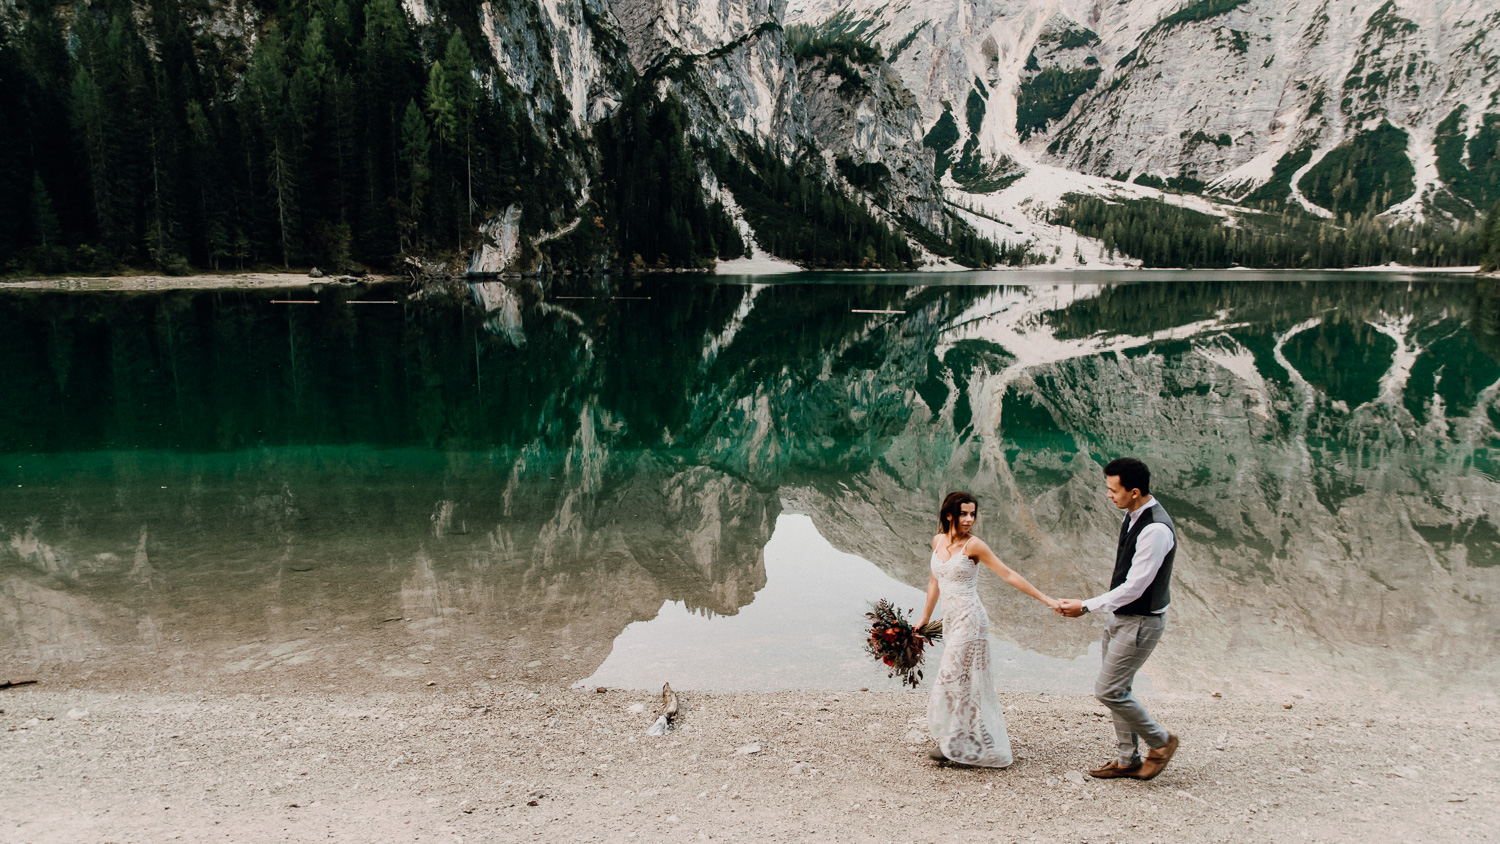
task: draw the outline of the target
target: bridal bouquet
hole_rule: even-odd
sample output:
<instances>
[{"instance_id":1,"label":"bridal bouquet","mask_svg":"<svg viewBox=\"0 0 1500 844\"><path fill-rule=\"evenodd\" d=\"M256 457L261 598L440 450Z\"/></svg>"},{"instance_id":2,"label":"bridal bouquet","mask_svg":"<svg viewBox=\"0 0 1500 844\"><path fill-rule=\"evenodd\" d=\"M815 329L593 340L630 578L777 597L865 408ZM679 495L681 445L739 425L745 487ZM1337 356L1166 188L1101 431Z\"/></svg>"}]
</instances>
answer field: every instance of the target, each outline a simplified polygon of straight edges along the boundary
<instances>
[{"instance_id":1,"label":"bridal bouquet","mask_svg":"<svg viewBox=\"0 0 1500 844\"><path fill-rule=\"evenodd\" d=\"M933 621L916 630L906 618L912 610L901 611L885 598L873 603L873 609L865 614L871 621L865 650L879 660L890 670L889 677L899 677L904 684L915 688L922 679L923 650L926 643L940 640L942 635L942 620ZM920 633L923 639L917 638L916 633Z\"/></svg>"}]
</instances>

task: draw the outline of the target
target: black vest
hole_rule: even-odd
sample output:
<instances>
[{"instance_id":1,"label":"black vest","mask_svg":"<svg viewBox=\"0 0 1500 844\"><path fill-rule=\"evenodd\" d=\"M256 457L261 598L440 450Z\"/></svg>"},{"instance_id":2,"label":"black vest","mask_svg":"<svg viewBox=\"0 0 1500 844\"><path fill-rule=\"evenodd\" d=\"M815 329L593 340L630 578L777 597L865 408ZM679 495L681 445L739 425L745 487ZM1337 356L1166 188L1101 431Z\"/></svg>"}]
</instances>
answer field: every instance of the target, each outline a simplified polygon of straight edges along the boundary
<instances>
[{"instance_id":1,"label":"black vest","mask_svg":"<svg viewBox=\"0 0 1500 844\"><path fill-rule=\"evenodd\" d=\"M1141 514L1132 528L1128 515L1122 524L1115 565L1110 588L1114 589L1126 581L1136 550L1137 540L1142 530L1148 525L1154 523L1165 524L1172 533L1174 542L1172 549L1168 551L1157 574L1139 598L1115 611L1116 615L1142 615L1151 614L1166 607L1170 601L1169 589L1173 562L1176 550L1175 529L1170 518L1158 501L1153 501Z\"/></svg>"}]
</instances>

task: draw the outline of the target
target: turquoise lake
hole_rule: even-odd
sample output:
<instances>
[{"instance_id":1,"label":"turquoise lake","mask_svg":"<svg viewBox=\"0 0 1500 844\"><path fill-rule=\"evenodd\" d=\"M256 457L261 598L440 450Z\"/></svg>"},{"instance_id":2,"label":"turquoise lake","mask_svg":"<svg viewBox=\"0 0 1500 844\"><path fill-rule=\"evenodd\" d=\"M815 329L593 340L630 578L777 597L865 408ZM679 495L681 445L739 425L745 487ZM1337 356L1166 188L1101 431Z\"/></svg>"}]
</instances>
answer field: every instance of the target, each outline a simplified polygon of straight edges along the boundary
<instances>
[{"instance_id":1,"label":"turquoise lake","mask_svg":"<svg viewBox=\"0 0 1500 844\"><path fill-rule=\"evenodd\" d=\"M896 688L858 648L864 604L880 596L919 608L937 502L951 489L970 489L981 501L980 535L1036 585L1057 597L1085 597L1107 586L1118 516L1102 495L1102 463L1127 453L1145 459L1181 537L1169 634L1148 672L1156 690L1388 691L1434 684L1482 689L1500 679L1500 283L1467 276L1334 273L999 273L593 278L474 282L416 294L403 285L257 290L80 291L0 288L0 639L4 673L72 683L339 689L530 680L648 688ZM993 622L1002 690L1087 691L1093 672L1093 623L1058 619L992 578L982 589Z\"/></svg>"}]
</instances>

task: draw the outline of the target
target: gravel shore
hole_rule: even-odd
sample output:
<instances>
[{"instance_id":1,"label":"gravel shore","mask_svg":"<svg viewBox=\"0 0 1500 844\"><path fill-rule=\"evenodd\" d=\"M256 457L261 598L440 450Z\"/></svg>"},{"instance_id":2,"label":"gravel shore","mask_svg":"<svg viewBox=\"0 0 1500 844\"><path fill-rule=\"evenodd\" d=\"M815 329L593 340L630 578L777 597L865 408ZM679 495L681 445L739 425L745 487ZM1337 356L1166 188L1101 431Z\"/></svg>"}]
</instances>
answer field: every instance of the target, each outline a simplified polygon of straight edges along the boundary
<instances>
[{"instance_id":1,"label":"gravel shore","mask_svg":"<svg viewBox=\"0 0 1500 844\"><path fill-rule=\"evenodd\" d=\"M683 693L679 727L666 737L645 736L660 700L644 692L501 683L456 691L433 686L388 693L272 693L61 691L34 686L0 692L0 768L7 784L0 797L0 839L13 842L304 841L965 841L1214 841L1495 840L1500 821L1495 785L1500 726L1488 704L1447 704L1439 711L1366 702L1215 698L1207 694L1155 696L1150 708L1184 742L1173 764L1155 781L1094 781L1080 773L1109 759L1114 738L1105 710L1088 696L1001 693L1017 762L1006 770L943 768L926 759L925 694L859 692Z\"/></svg>"}]
</instances>

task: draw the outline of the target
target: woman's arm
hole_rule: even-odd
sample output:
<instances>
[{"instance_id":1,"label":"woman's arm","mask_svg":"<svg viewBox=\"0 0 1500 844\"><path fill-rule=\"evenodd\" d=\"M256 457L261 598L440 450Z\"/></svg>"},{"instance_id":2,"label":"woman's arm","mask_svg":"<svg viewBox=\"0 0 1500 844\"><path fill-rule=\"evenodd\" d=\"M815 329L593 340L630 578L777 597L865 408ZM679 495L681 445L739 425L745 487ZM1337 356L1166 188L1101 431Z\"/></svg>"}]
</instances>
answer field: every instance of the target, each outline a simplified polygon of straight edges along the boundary
<instances>
[{"instance_id":1,"label":"woman's arm","mask_svg":"<svg viewBox=\"0 0 1500 844\"><path fill-rule=\"evenodd\" d=\"M1049 608L1056 609L1058 602L1043 593L1030 584L1025 578L1008 567L997 557L984 542L976 540L977 548L971 549L971 556L984 564L1009 585L1017 590L1046 604Z\"/></svg>"},{"instance_id":2,"label":"woman's arm","mask_svg":"<svg viewBox=\"0 0 1500 844\"><path fill-rule=\"evenodd\" d=\"M931 575L929 581L924 610L920 619L913 627L919 629L929 621L939 598L939 586L935 575ZM935 534L932 541L932 549L935 554L940 543L946 538L943 534Z\"/></svg>"},{"instance_id":3,"label":"woman's arm","mask_svg":"<svg viewBox=\"0 0 1500 844\"><path fill-rule=\"evenodd\" d=\"M929 622L939 597L939 585L935 575L930 577L926 595L926 601L924 609L920 619L913 627L919 629Z\"/></svg>"}]
</instances>

